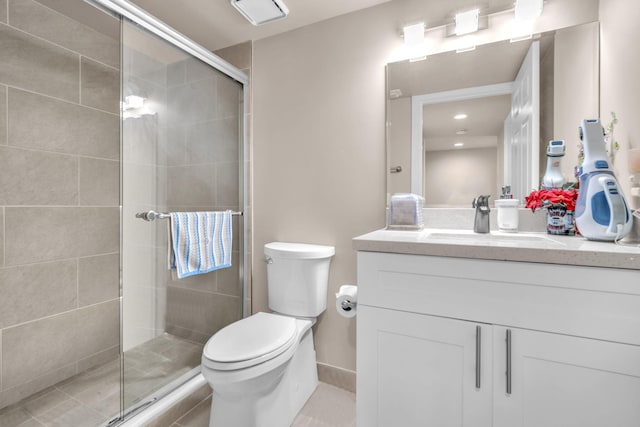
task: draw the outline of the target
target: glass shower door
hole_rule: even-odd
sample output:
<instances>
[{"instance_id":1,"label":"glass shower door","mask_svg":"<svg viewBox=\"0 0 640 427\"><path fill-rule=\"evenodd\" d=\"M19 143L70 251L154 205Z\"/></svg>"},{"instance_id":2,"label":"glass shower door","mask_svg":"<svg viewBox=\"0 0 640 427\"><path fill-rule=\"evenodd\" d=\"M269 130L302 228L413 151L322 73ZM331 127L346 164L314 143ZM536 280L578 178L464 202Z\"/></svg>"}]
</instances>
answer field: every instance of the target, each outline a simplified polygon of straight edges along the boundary
<instances>
[{"instance_id":1,"label":"glass shower door","mask_svg":"<svg viewBox=\"0 0 640 427\"><path fill-rule=\"evenodd\" d=\"M242 160L243 86L207 64L124 19L122 32L122 210L122 330L124 358L124 408L135 407L169 391L198 372L204 343L217 330L242 317L243 297L242 268L242 217L234 216L234 227L232 267L178 280L174 272L168 269L168 219L144 220L135 215L146 212L243 210Z\"/></svg>"}]
</instances>

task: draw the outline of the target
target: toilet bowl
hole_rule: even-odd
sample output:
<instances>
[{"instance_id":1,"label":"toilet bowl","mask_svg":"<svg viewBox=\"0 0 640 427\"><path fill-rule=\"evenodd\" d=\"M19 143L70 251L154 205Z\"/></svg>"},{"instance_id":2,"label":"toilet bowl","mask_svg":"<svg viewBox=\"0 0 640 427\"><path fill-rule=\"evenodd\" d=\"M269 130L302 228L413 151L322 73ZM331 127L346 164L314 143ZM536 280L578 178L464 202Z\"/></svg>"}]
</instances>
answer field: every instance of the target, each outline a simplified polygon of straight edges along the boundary
<instances>
[{"instance_id":1,"label":"toilet bowl","mask_svg":"<svg viewBox=\"0 0 640 427\"><path fill-rule=\"evenodd\" d=\"M264 245L267 264L270 309L278 308L278 313L268 313L260 312L231 324L217 332L205 345L202 358L202 373L213 389L210 427L288 427L315 389L318 383L315 351L313 345L312 327L316 317L326 309L326 300L329 264L334 252L334 247L325 246L277 242Z\"/></svg>"}]
</instances>

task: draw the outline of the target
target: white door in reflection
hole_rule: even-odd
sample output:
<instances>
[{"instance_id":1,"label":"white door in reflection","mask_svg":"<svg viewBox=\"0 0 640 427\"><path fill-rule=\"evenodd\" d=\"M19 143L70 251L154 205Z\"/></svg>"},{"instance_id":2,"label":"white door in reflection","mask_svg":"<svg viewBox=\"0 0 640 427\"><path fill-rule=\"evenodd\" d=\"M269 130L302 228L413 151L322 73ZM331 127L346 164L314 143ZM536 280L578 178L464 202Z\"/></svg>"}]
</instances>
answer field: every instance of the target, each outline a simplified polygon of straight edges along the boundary
<instances>
[{"instance_id":1,"label":"white door in reflection","mask_svg":"<svg viewBox=\"0 0 640 427\"><path fill-rule=\"evenodd\" d=\"M513 197L522 200L531 190L539 187L539 137L540 79L540 51L539 42L533 42L514 82L511 112L505 121L504 130L505 139L504 144L504 183L511 186Z\"/></svg>"}]
</instances>

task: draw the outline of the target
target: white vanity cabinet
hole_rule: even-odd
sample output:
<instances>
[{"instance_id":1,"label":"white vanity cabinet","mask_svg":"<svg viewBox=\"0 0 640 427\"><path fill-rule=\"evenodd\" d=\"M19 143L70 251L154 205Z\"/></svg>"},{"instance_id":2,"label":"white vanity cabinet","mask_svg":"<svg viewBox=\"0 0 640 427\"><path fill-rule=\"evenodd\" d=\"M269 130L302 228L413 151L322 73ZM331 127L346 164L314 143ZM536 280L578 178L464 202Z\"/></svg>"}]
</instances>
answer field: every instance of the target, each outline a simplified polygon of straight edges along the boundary
<instances>
[{"instance_id":1,"label":"white vanity cabinet","mask_svg":"<svg viewBox=\"0 0 640 427\"><path fill-rule=\"evenodd\" d=\"M640 346L520 329L512 329L495 326L494 331L494 392L493 427L521 427L546 426L569 427L640 426ZM507 330L511 336L510 393L507 393L507 355L504 349Z\"/></svg>"},{"instance_id":2,"label":"white vanity cabinet","mask_svg":"<svg viewBox=\"0 0 640 427\"><path fill-rule=\"evenodd\" d=\"M491 405L492 399L490 346L493 344L490 325L483 329L481 325L470 322L360 305L358 309L358 350L357 383L358 426L490 426L492 416ZM486 363L477 363L476 356L483 358Z\"/></svg>"},{"instance_id":3,"label":"white vanity cabinet","mask_svg":"<svg viewBox=\"0 0 640 427\"><path fill-rule=\"evenodd\" d=\"M640 427L640 270L628 270L368 252L358 252L357 396L357 427L433 426L516 427Z\"/></svg>"}]
</instances>

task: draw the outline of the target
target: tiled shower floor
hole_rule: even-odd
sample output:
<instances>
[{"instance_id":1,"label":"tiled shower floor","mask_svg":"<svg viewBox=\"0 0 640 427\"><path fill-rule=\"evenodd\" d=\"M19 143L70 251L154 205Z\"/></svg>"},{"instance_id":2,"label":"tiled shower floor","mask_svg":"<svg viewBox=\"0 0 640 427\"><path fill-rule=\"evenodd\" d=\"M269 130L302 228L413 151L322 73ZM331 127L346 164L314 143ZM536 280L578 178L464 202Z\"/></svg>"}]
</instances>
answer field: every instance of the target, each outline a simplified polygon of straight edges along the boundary
<instances>
[{"instance_id":1,"label":"tiled shower floor","mask_svg":"<svg viewBox=\"0 0 640 427\"><path fill-rule=\"evenodd\" d=\"M121 397L120 388L121 364L119 360L113 360L48 388L25 400L0 411L0 427L96 427L116 416L119 412ZM165 334L125 353L125 380L124 389L125 407L135 403L161 386L180 376L199 364L203 345Z\"/></svg>"}]
</instances>

